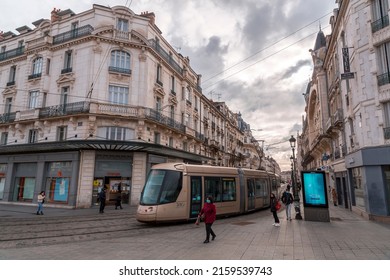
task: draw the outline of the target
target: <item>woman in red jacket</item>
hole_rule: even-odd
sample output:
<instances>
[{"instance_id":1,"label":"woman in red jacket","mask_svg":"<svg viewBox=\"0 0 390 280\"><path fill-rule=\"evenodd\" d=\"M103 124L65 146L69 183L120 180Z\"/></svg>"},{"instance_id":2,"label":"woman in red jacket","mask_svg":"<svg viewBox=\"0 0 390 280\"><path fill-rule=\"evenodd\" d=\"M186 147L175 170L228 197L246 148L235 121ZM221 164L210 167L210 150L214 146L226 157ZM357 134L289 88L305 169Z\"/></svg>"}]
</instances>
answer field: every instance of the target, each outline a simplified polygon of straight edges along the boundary
<instances>
[{"instance_id":1,"label":"woman in red jacket","mask_svg":"<svg viewBox=\"0 0 390 280\"><path fill-rule=\"evenodd\" d=\"M211 233L212 236L212 240L213 240L217 237L216 236L211 227L213 223L216 219L216 208L214 204L213 203L213 198L209 195L206 200L206 202L199 215L199 216L204 215L204 219L206 231L206 239L203 243L209 243L209 239Z\"/></svg>"}]
</instances>

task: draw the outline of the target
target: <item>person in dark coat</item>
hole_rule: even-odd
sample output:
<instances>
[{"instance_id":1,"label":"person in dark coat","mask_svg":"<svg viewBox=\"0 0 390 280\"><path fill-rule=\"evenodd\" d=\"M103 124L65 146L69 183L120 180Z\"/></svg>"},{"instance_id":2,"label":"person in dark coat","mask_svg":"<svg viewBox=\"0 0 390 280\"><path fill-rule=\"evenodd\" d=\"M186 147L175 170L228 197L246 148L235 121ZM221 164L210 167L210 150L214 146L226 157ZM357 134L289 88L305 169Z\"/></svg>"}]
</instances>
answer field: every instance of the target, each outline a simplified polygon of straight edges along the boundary
<instances>
[{"instance_id":1,"label":"person in dark coat","mask_svg":"<svg viewBox=\"0 0 390 280\"><path fill-rule=\"evenodd\" d=\"M204 215L204 219L206 232L206 238L204 242L205 243L209 243L209 238L211 234L213 241L216 237L216 235L212 229L212 225L216 219L216 208L213 202L213 198L209 195L206 200L206 202L200 212L199 215L200 216Z\"/></svg>"},{"instance_id":2,"label":"person in dark coat","mask_svg":"<svg viewBox=\"0 0 390 280\"><path fill-rule=\"evenodd\" d=\"M271 193L270 197L270 201L271 211L273 215L274 219L274 221L273 225L277 227L281 226L280 225L280 222L277 213L276 204L278 203L277 198L276 198L274 193Z\"/></svg>"},{"instance_id":3,"label":"person in dark coat","mask_svg":"<svg viewBox=\"0 0 390 280\"><path fill-rule=\"evenodd\" d=\"M121 182L118 186L118 193L116 199L115 205L115 209L116 211L118 207L121 209L123 209L121 202L122 198L121 191L122 191Z\"/></svg>"},{"instance_id":4,"label":"person in dark coat","mask_svg":"<svg viewBox=\"0 0 390 280\"><path fill-rule=\"evenodd\" d=\"M104 213L105 203L106 205L106 192L107 188L105 187L103 187L98 196L100 204L99 213Z\"/></svg>"}]
</instances>

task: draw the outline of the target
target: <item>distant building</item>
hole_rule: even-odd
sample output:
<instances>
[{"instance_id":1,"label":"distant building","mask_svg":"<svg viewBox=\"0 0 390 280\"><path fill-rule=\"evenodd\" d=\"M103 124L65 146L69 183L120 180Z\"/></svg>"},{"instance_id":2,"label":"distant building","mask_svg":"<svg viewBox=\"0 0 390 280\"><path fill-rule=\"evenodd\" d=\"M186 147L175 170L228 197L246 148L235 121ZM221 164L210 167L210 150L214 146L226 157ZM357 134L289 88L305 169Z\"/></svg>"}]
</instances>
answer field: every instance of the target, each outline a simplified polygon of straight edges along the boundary
<instances>
[{"instance_id":1,"label":"distant building","mask_svg":"<svg viewBox=\"0 0 390 280\"><path fill-rule=\"evenodd\" d=\"M168 43L155 23L155 14L148 12L137 14L124 6L108 7L94 4L92 9L76 14L70 10L52 10L51 19L41 19L34 22L34 29L25 26L15 29L20 33L0 32L0 85L3 105L0 109L0 202L5 203L36 203L36 196L42 190L46 190L48 204L58 207L89 207L96 202L96 196L101 187L108 186L110 199L114 199L119 194L118 187L121 182L121 194L125 203L137 204L146 176L152 165L169 161L181 161L200 164L205 163L226 166L239 166L256 168L261 165L262 151L256 148L256 143L244 144L244 140L248 135L248 127L238 114L233 114L224 103L214 102L203 95L201 85L201 76L192 70L189 58L181 55Z\"/></svg>"}]
</instances>

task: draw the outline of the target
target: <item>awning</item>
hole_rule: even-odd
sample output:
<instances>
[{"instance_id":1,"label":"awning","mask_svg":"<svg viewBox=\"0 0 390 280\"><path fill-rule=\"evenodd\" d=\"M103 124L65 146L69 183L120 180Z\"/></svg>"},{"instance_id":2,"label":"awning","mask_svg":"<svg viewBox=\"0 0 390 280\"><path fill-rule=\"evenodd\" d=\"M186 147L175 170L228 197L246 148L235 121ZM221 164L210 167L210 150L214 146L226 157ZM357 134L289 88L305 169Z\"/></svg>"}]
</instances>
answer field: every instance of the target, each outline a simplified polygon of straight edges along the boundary
<instances>
[{"instance_id":1,"label":"awning","mask_svg":"<svg viewBox=\"0 0 390 280\"><path fill-rule=\"evenodd\" d=\"M101 140L93 140L87 139L85 140L74 140L51 142L43 142L24 144L16 144L0 146L0 155L8 155L29 153L52 152L74 151L79 150L93 150L116 151L139 152L144 152L158 155L171 156L200 163L204 161L212 160L214 158L179 150L157 144L140 141L123 141Z\"/></svg>"}]
</instances>

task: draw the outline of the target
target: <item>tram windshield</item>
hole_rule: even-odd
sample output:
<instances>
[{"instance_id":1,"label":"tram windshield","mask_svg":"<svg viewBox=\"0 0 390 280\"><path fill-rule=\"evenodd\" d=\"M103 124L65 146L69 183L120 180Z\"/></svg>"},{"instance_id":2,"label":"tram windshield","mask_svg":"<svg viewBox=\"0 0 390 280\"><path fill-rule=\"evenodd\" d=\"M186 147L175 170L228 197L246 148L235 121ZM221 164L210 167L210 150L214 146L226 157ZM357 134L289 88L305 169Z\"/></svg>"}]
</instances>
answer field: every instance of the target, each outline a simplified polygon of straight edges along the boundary
<instances>
[{"instance_id":1,"label":"tram windshield","mask_svg":"<svg viewBox=\"0 0 390 280\"><path fill-rule=\"evenodd\" d=\"M151 170L148 177L147 181L141 195L140 204L143 205L150 205L163 204L168 203L175 202L182 188L182 173L177 171L163 170Z\"/></svg>"}]
</instances>

